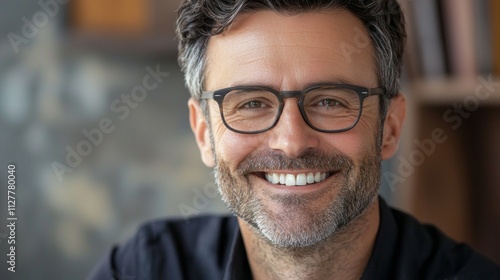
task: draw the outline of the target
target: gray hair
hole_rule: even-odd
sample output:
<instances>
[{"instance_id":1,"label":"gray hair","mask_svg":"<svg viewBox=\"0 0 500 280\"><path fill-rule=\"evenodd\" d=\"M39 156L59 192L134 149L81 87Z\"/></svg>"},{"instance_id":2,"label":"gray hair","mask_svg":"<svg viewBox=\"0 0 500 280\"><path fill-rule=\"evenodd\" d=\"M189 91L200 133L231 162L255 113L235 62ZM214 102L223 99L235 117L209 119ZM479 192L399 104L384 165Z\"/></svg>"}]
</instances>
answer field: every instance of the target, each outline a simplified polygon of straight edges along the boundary
<instances>
[{"instance_id":1,"label":"gray hair","mask_svg":"<svg viewBox=\"0 0 500 280\"><path fill-rule=\"evenodd\" d=\"M375 50L377 75L379 86L386 90L387 94L384 98L380 98L380 110L382 123L385 117L389 100L399 93L399 79L403 62L402 58L406 36L404 16L397 0L184 0L178 11L177 26L176 30L179 41L179 63L185 75L185 83L193 98L199 99L203 90L207 43L210 37L222 33L234 20L239 14L264 10L271 10L279 13L296 14L332 8L342 8L348 10L362 21L369 34Z\"/></svg>"}]
</instances>

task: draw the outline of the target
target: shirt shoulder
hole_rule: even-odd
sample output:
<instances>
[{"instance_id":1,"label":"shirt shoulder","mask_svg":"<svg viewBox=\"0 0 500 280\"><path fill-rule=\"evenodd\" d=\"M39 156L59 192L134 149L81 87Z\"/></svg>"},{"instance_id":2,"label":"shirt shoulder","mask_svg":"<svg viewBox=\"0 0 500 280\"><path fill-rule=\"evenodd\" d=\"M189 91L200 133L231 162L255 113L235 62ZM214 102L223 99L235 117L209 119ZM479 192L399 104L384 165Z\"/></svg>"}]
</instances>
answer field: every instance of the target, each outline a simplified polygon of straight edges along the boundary
<instances>
[{"instance_id":1,"label":"shirt shoulder","mask_svg":"<svg viewBox=\"0 0 500 280\"><path fill-rule=\"evenodd\" d=\"M184 219L166 219L149 222L142 225L132 237L122 244L113 247L95 268L88 279L129 279L166 279L221 279L224 272L224 266L228 261L230 253L231 241L235 239L237 231L237 219L231 216L207 215Z\"/></svg>"},{"instance_id":2,"label":"shirt shoulder","mask_svg":"<svg viewBox=\"0 0 500 280\"><path fill-rule=\"evenodd\" d=\"M395 259L400 264L396 266L400 268L397 274L399 279L500 279L500 266L481 255L465 244L456 242L447 236L434 226L430 225L422 224L409 215L391 208L391 211L397 226L397 245L398 249Z\"/></svg>"}]
</instances>

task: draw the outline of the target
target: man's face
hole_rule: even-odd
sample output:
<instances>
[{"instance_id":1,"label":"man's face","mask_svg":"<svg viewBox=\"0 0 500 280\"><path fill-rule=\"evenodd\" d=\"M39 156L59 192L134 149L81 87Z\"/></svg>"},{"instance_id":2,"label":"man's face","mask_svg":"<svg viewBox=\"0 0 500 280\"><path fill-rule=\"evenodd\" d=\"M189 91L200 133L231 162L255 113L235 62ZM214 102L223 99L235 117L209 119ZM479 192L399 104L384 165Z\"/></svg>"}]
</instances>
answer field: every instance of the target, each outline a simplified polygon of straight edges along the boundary
<instances>
[{"instance_id":1,"label":"man's face","mask_svg":"<svg viewBox=\"0 0 500 280\"><path fill-rule=\"evenodd\" d=\"M191 120L205 164L215 167L216 178L223 200L234 213L274 244L283 247L300 247L312 245L328 237L363 212L376 199L380 176L380 126L378 97L368 97L364 102L362 118L353 129L340 133L321 133L307 126L300 113L296 98L287 98L279 121L273 129L257 134L238 134L227 129L222 122L216 101L208 101L210 125L204 120L197 103L191 101ZM284 16L268 11L240 15L231 27L222 34L210 38L208 46L205 90L213 90L240 85L254 85L267 86L277 90L301 90L312 84L323 83L347 83L371 88L378 87L373 46L359 45L359 30L365 30L361 21L347 11L339 9L288 16ZM301 180L311 174L319 180L304 186L291 186L270 183L265 177L283 176L287 179ZM369 35L365 31L363 40L369 40ZM355 52L345 52L354 48Z\"/></svg>"}]
</instances>

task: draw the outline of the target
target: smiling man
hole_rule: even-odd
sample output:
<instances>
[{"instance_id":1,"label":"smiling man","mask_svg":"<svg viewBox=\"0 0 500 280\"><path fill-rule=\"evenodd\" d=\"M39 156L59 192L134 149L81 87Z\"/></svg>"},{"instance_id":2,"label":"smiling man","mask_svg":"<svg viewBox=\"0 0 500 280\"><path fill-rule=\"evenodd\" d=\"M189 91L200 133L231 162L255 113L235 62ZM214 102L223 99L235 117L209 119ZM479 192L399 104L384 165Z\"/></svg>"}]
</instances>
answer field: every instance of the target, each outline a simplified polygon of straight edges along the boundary
<instances>
[{"instance_id":1,"label":"smiling man","mask_svg":"<svg viewBox=\"0 0 500 280\"><path fill-rule=\"evenodd\" d=\"M119 278L121 268L138 279L478 279L500 276L499 268L464 245L457 244L431 226L423 226L406 214L390 209L378 195L382 160L390 158L396 151L405 114L405 100L398 87L405 36L403 16L396 1L382 0L377 1L249 0L186 0L180 8L178 22L181 62L192 97L189 102L190 122L204 163L214 170L221 197L234 216L208 216L191 218L188 223L182 220L168 220L147 224L127 243L112 250L91 277L97 279Z\"/></svg>"}]
</instances>

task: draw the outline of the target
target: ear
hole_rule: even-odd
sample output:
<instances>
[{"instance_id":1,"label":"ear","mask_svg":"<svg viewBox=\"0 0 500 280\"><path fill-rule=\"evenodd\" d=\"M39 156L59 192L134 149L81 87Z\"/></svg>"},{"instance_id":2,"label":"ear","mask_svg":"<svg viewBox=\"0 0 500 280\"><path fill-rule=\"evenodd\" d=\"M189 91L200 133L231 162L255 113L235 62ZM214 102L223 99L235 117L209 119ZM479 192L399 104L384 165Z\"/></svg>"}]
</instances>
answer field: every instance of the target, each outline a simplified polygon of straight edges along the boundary
<instances>
[{"instance_id":1,"label":"ear","mask_svg":"<svg viewBox=\"0 0 500 280\"><path fill-rule=\"evenodd\" d=\"M209 127L199 103L199 101L191 97L188 102L189 113L190 125L195 137L198 146L200 151L202 160L206 166L211 167L215 166L213 153L212 152L209 134Z\"/></svg>"},{"instance_id":2,"label":"ear","mask_svg":"<svg viewBox=\"0 0 500 280\"><path fill-rule=\"evenodd\" d=\"M401 134L402 127L406 116L406 103L405 98L402 93L400 93L391 99L384 124L382 144L381 152L381 156L383 160L388 159L392 157L396 151L398 147Z\"/></svg>"}]
</instances>

